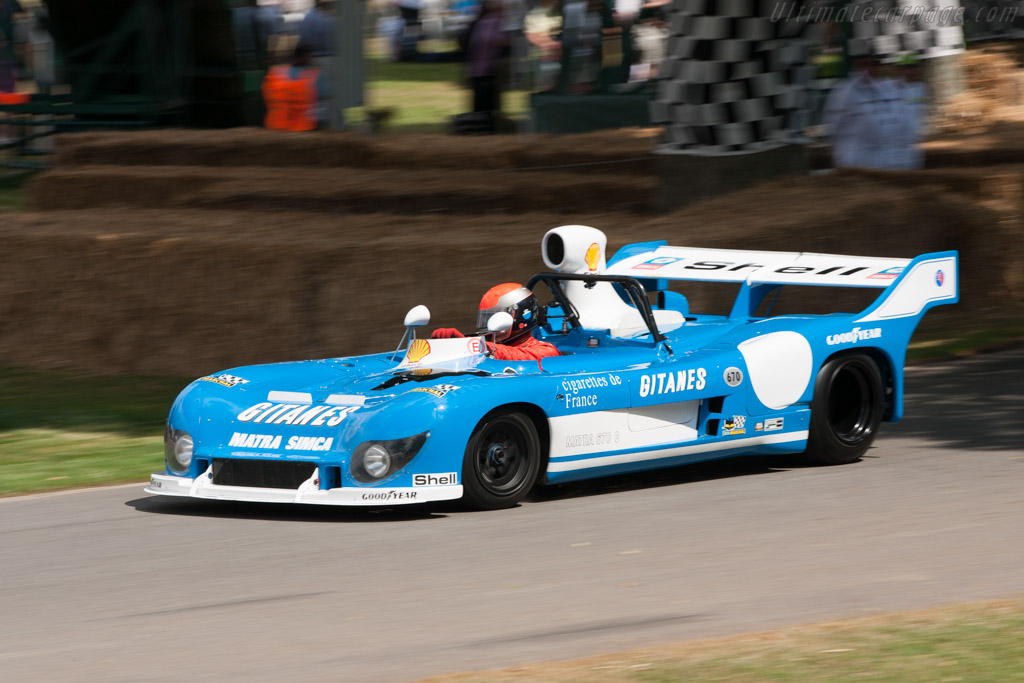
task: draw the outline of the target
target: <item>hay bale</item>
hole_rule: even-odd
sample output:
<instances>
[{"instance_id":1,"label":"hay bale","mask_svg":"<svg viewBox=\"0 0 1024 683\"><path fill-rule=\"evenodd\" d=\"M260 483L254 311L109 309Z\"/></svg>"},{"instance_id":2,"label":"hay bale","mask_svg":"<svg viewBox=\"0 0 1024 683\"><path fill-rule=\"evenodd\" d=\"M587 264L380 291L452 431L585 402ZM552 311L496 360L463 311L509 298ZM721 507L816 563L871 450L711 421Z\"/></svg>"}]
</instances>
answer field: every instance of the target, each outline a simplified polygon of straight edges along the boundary
<instances>
[{"instance_id":1,"label":"hay bale","mask_svg":"<svg viewBox=\"0 0 1024 683\"><path fill-rule=\"evenodd\" d=\"M9 364L103 372L198 374L247 363L366 353L388 348L397 342L402 316L413 304L424 303L434 312L432 325L471 328L480 293L493 282L521 280L544 268L539 256L539 239L548 228L568 222L592 225L608 233L613 250L628 242L665 239L674 244L703 247L793 250L908 257L927 251L960 249L962 261L962 304L930 313L931 320L1020 313L1024 290L1016 265L1021 259L1021 177L1009 173L987 181L979 174L968 193L957 192L953 175L881 174L851 172L765 183L727 196L696 203L672 214L642 217L612 212L582 212L571 219L551 213L434 216L297 214L171 209L96 210L9 214L0 223L0 319L19 322L0 328L0 352ZM822 289L791 304L798 313L818 302L826 312L859 304L838 299L835 290ZM729 297L684 285L695 311L719 308Z\"/></svg>"},{"instance_id":2,"label":"hay bale","mask_svg":"<svg viewBox=\"0 0 1024 683\"><path fill-rule=\"evenodd\" d=\"M329 169L242 167L213 169L204 167L99 165L57 170L36 176L27 187L28 206L34 210L61 210L109 207L230 209L255 211L272 210L336 213L364 213L387 212L409 214L432 212L481 214L527 210L574 213L600 207L606 210L644 210L652 206L656 187L654 179L642 176L580 175L569 173L518 173L500 170L486 171L454 170L443 172L421 170L411 171L334 168Z\"/></svg>"},{"instance_id":3,"label":"hay bale","mask_svg":"<svg viewBox=\"0 0 1024 683\"><path fill-rule=\"evenodd\" d=\"M503 135L471 138L440 135L404 136L370 138L351 132L314 131L300 134L251 128L225 130L175 130L87 133L59 136L56 159L57 168L103 164L133 166L175 165L220 167L241 166L334 168L339 167L414 169L512 169L545 166L559 167L569 164L589 164L574 167L574 172L624 173L649 175L655 173L651 152L654 142L654 129L604 131L570 136L519 136Z\"/></svg>"}]
</instances>

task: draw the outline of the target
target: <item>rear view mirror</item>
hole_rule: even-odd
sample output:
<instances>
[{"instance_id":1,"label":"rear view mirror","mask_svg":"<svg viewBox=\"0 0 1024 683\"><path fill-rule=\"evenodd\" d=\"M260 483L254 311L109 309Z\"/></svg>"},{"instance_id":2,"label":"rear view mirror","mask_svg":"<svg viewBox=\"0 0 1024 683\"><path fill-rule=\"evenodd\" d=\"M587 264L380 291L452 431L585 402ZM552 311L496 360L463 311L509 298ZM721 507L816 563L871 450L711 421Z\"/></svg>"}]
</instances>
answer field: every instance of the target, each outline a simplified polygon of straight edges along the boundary
<instances>
[{"instance_id":1,"label":"rear view mirror","mask_svg":"<svg viewBox=\"0 0 1024 683\"><path fill-rule=\"evenodd\" d=\"M423 305L417 305L408 311L405 317L404 326L408 328L422 327L427 325L430 320L430 313L428 308Z\"/></svg>"},{"instance_id":2,"label":"rear view mirror","mask_svg":"<svg viewBox=\"0 0 1024 683\"><path fill-rule=\"evenodd\" d=\"M494 314L488 319L487 329L489 333L496 334L502 334L511 330L514 321L511 315L506 312L502 311Z\"/></svg>"}]
</instances>

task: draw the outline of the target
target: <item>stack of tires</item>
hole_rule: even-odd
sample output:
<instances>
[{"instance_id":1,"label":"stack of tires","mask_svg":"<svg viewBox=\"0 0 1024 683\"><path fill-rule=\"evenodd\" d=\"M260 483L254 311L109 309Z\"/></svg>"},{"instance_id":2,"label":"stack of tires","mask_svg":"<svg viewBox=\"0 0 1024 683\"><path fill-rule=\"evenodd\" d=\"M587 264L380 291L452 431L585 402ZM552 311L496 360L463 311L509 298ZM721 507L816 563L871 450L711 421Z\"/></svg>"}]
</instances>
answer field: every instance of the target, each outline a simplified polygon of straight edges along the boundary
<instances>
[{"instance_id":1,"label":"stack of tires","mask_svg":"<svg viewBox=\"0 0 1024 683\"><path fill-rule=\"evenodd\" d=\"M670 21L668 54L650 111L652 123L664 125L668 148L718 152L755 151L769 148L810 124L807 91L815 73L808 61L816 28L805 21L770 16L771 4L747 0L674 0Z\"/></svg>"}]
</instances>

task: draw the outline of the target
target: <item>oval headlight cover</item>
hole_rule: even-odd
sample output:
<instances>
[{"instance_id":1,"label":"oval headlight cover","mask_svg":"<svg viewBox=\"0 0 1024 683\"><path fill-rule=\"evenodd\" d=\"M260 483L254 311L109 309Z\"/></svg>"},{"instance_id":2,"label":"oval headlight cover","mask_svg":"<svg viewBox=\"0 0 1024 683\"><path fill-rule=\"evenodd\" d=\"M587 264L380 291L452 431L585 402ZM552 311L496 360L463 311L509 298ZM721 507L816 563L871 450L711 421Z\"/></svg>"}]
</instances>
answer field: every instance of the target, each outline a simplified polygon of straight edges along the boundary
<instances>
[{"instance_id":1,"label":"oval headlight cover","mask_svg":"<svg viewBox=\"0 0 1024 683\"><path fill-rule=\"evenodd\" d=\"M367 441L358 445L351 455L350 470L353 478L360 483L377 483L399 471L409 463L422 447L429 435L429 432L424 432L401 439Z\"/></svg>"},{"instance_id":2,"label":"oval headlight cover","mask_svg":"<svg viewBox=\"0 0 1024 683\"><path fill-rule=\"evenodd\" d=\"M362 466L366 473L375 479L379 479L385 476L390 468L391 464L391 456L383 445L376 443L366 449L362 456Z\"/></svg>"},{"instance_id":3,"label":"oval headlight cover","mask_svg":"<svg viewBox=\"0 0 1024 683\"><path fill-rule=\"evenodd\" d=\"M174 472L181 473L188 471L192 461L194 448L194 440L190 434L182 430L174 430L168 425L165 431L164 447L165 461L169 469Z\"/></svg>"}]
</instances>

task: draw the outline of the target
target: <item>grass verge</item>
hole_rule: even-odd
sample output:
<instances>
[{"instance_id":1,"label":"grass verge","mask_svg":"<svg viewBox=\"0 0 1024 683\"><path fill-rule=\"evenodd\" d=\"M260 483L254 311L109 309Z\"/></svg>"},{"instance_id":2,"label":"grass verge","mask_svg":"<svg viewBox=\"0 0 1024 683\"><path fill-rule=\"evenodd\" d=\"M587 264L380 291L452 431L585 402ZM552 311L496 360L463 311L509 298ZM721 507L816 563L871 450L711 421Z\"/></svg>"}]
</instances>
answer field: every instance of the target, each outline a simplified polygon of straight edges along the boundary
<instances>
[{"instance_id":1,"label":"grass verge","mask_svg":"<svg viewBox=\"0 0 1024 683\"><path fill-rule=\"evenodd\" d=\"M562 662L545 663L508 669L428 678L420 683L509 683L519 681L566 683L573 681L664 683L683 681L852 681L863 680L908 683L942 681L1003 682L1024 681L1024 600L1018 599L824 623L726 639L698 641Z\"/></svg>"},{"instance_id":2,"label":"grass verge","mask_svg":"<svg viewBox=\"0 0 1024 683\"><path fill-rule=\"evenodd\" d=\"M407 133L447 133L451 117L470 110L472 95L466 75L466 64L459 62L418 63L391 62L377 59L369 61L369 75L366 93L366 106L347 113L355 123L365 119L369 110L387 110L392 113L383 130L384 134ZM505 116L515 119L523 117L529 108L529 93L524 91L513 91L502 94L502 111Z\"/></svg>"},{"instance_id":3,"label":"grass verge","mask_svg":"<svg viewBox=\"0 0 1024 683\"><path fill-rule=\"evenodd\" d=\"M972 355L979 352L995 350L1024 342L1024 320L1013 318L971 323L955 328L942 326L917 332L908 347L907 364L919 364Z\"/></svg>"},{"instance_id":4,"label":"grass verge","mask_svg":"<svg viewBox=\"0 0 1024 683\"><path fill-rule=\"evenodd\" d=\"M150 377L83 377L3 368L0 372L0 496L142 480L163 467L162 438L164 420L173 399L189 381L176 378Z\"/></svg>"}]
</instances>

